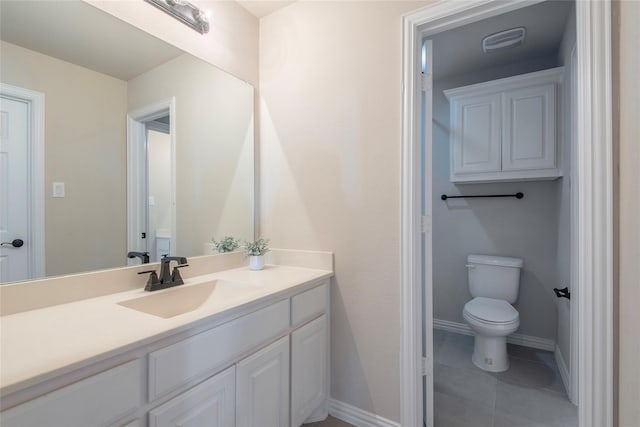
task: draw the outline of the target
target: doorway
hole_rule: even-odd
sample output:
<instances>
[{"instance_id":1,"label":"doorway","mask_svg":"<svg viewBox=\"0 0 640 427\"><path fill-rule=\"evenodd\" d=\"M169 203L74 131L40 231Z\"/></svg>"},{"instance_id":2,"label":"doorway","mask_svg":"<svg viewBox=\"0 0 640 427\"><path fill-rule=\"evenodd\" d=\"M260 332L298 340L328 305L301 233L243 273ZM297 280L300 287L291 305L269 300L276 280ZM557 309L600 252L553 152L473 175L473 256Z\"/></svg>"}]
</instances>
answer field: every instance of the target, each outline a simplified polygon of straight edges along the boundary
<instances>
[{"instance_id":1,"label":"doorway","mask_svg":"<svg viewBox=\"0 0 640 427\"><path fill-rule=\"evenodd\" d=\"M0 284L43 277L45 273L44 216L44 94L26 89L2 83L0 89Z\"/></svg>"},{"instance_id":2,"label":"doorway","mask_svg":"<svg viewBox=\"0 0 640 427\"><path fill-rule=\"evenodd\" d=\"M581 184L576 190L576 222L575 251L578 288L573 295L579 316L577 328L579 332L578 364L579 390L579 426L611 426L613 421L612 338L612 218L610 40L610 1L600 2L576 2L577 33L577 138L581 143L576 154L576 182ZM402 425L430 425L432 414L423 415L424 408L422 375L432 376L433 354L422 360L422 297L429 298L430 288L422 292L421 270L427 251L420 243L423 229L428 247L431 243L432 219L428 205L424 215L421 209L421 160L420 119L423 113L422 96L423 83L420 79L421 41L430 36L441 32L529 6L539 2L490 2L441 3L428 6L404 17L403 173L402 208L402 321L401 372L402 376L401 417ZM425 323L431 326L434 317L425 316ZM427 386L424 391L428 400L430 391ZM590 36L595 33L602 35L597 39ZM424 147L430 153L431 147Z\"/></svg>"},{"instance_id":3,"label":"doorway","mask_svg":"<svg viewBox=\"0 0 640 427\"><path fill-rule=\"evenodd\" d=\"M572 1L548 1L430 35L423 45L425 109L424 136L432 150L425 153L423 189L431 211L422 213L432 218L431 261L425 253L431 295L424 307L432 309L433 331L425 329L425 342L435 347L426 353L433 356L433 377L434 426L459 425L487 426L531 422L547 425L560 418L568 425L577 424L577 410L568 397L573 395L570 380L576 366L571 364L571 300L555 297L554 288L575 289L571 281L571 190L571 136L575 131L570 122L571 52L575 42L575 9ZM487 322L501 322L513 315L511 332L500 337L507 340L506 351L475 352L474 343L487 338L478 337L477 329ZM492 284L478 283L472 288L473 273L487 268L467 261L478 256L506 264L495 270L519 272L516 279L498 289ZM467 320L468 310L484 316L481 325ZM486 311L484 296L505 305ZM547 411L529 410L542 401ZM523 263L522 267L510 267L512 259ZM501 197L521 193L523 198Z\"/></svg>"},{"instance_id":4,"label":"doorway","mask_svg":"<svg viewBox=\"0 0 640 427\"><path fill-rule=\"evenodd\" d=\"M175 99L171 98L129 113L127 117L128 122L127 133L128 155L128 226L127 230L128 244L127 252L148 253L149 262L158 262L162 256L175 254L176 235L175 147ZM140 259L129 258L129 265L140 263Z\"/></svg>"}]
</instances>

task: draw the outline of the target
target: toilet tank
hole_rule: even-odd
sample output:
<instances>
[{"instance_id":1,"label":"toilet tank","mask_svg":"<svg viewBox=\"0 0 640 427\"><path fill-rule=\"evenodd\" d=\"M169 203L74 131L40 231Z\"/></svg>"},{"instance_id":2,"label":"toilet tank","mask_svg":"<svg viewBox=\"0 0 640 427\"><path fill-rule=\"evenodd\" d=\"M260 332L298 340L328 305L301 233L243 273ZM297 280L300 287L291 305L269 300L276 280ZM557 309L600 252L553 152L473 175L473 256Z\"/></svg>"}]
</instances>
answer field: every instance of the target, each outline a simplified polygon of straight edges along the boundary
<instances>
[{"instance_id":1,"label":"toilet tank","mask_svg":"<svg viewBox=\"0 0 640 427\"><path fill-rule=\"evenodd\" d=\"M518 258L482 255L469 255L467 259L467 264L469 279L469 288L470 292L473 297L485 297L505 300L511 304L517 300L519 288L520 271L523 265L523 260Z\"/></svg>"}]
</instances>

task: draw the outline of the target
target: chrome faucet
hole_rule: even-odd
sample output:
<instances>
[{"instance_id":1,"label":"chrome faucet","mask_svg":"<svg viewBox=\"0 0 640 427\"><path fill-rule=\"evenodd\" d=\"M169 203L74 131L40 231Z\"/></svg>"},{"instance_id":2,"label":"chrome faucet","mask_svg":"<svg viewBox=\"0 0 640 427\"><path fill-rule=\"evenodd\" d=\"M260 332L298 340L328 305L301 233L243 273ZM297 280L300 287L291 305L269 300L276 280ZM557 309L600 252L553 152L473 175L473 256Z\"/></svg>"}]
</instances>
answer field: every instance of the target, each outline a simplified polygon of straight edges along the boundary
<instances>
[{"instance_id":1,"label":"chrome faucet","mask_svg":"<svg viewBox=\"0 0 640 427\"><path fill-rule=\"evenodd\" d=\"M168 288L180 285L182 285L184 282L178 269L188 266L186 257L170 257L166 255L162 257L160 265L160 275L159 279L155 270L151 270L139 272L138 274L151 273L145 287L145 291L154 291ZM171 272L170 265L173 260L179 264L175 266Z\"/></svg>"}]
</instances>

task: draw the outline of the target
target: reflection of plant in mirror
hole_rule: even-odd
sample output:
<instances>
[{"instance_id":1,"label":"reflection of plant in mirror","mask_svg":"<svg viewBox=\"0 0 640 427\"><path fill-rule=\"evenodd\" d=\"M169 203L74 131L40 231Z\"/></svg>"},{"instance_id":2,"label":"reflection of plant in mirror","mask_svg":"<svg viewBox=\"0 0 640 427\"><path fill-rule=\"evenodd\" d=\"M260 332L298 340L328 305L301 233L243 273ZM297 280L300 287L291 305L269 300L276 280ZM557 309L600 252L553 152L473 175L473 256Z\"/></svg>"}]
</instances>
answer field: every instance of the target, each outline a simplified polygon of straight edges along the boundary
<instances>
[{"instance_id":1,"label":"reflection of plant in mirror","mask_svg":"<svg viewBox=\"0 0 640 427\"><path fill-rule=\"evenodd\" d=\"M217 251L220 253L232 252L240 247L240 243L239 239L236 239L230 236L224 236L220 241L216 241L213 237L212 241Z\"/></svg>"},{"instance_id":2,"label":"reflection of plant in mirror","mask_svg":"<svg viewBox=\"0 0 640 427\"><path fill-rule=\"evenodd\" d=\"M261 256L265 254L270 250L269 245L269 239L260 238L252 242L245 242L244 247L248 256Z\"/></svg>"}]
</instances>

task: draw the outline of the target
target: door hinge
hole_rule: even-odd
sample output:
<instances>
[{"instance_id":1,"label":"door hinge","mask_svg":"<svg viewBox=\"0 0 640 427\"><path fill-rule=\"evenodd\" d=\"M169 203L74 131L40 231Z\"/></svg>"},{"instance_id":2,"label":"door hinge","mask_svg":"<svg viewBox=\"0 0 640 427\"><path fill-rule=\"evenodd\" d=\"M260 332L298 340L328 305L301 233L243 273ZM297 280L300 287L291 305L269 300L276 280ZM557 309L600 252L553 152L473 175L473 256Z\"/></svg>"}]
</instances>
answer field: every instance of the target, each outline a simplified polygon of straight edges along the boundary
<instances>
[{"instance_id":1,"label":"door hinge","mask_svg":"<svg viewBox=\"0 0 640 427\"><path fill-rule=\"evenodd\" d=\"M426 357L422 357L422 362L421 360L422 365L421 368L421 372L422 376L431 376L431 367L429 363L429 359Z\"/></svg>"},{"instance_id":2,"label":"door hinge","mask_svg":"<svg viewBox=\"0 0 640 427\"><path fill-rule=\"evenodd\" d=\"M432 75L428 73L422 73L421 78L421 85L422 91L430 91L432 88Z\"/></svg>"},{"instance_id":3,"label":"door hinge","mask_svg":"<svg viewBox=\"0 0 640 427\"><path fill-rule=\"evenodd\" d=\"M430 216L421 216L420 223L420 231L423 233L430 233L431 231L431 220Z\"/></svg>"}]
</instances>

